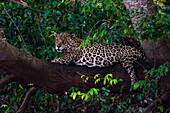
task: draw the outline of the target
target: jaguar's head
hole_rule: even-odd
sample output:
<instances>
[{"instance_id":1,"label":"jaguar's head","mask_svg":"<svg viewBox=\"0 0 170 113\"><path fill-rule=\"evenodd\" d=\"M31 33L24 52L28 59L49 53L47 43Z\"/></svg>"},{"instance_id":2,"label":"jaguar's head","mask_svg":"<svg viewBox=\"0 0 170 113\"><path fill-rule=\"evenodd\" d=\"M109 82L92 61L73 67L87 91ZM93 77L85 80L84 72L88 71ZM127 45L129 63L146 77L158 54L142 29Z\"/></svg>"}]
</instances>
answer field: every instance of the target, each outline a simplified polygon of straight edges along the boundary
<instances>
[{"instance_id":1,"label":"jaguar's head","mask_svg":"<svg viewBox=\"0 0 170 113\"><path fill-rule=\"evenodd\" d=\"M59 52L61 52L69 49L78 45L79 44L80 46L80 44L83 40L76 37L75 38L75 34L71 34L64 32L63 32L59 34L58 35L55 31L54 35L56 39L55 43L56 45L56 50Z\"/></svg>"}]
</instances>

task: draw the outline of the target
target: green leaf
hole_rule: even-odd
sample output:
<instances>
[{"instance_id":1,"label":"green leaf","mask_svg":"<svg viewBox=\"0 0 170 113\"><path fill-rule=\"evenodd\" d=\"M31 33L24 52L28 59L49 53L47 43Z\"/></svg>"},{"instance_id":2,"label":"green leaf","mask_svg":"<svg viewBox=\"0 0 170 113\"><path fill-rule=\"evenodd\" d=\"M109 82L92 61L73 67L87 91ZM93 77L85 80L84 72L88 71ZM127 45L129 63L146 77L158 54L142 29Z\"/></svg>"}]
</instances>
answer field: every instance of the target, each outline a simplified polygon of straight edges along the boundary
<instances>
[{"instance_id":1,"label":"green leaf","mask_svg":"<svg viewBox=\"0 0 170 113\"><path fill-rule=\"evenodd\" d=\"M84 93L81 97L82 101L84 99L85 95Z\"/></svg>"},{"instance_id":2,"label":"green leaf","mask_svg":"<svg viewBox=\"0 0 170 113\"><path fill-rule=\"evenodd\" d=\"M150 75L153 75L154 71L154 69L153 67L150 71Z\"/></svg>"},{"instance_id":3,"label":"green leaf","mask_svg":"<svg viewBox=\"0 0 170 113\"><path fill-rule=\"evenodd\" d=\"M140 85L140 88L142 88L142 87L145 83L146 81L145 80L141 80L139 81Z\"/></svg>"},{"instance_id":4,"label":"green leaf","mask_svg":"<svg viewBox=\"0 0 170 113\"><path fill-rule=\"evenodd\" d=\"M79 91L78 90L77 95L81 95L81 92Z\"/></svg>"},{"instance_id":5,"label":"green leaf","mask_svg":"<svg viewBox=\"0 0 170 113\"><path fill-rule=\"evenodd\" d=\"M139 86L140 85L139 82L136 82L133 86L134 90L136 90Z\"/></svg>"},{"instance_id":6,"label":"green leaf","mask_svg":"<svg viewBox=\"0 0 170 113\"><path fill-rule=\"evenodd\" d=\"M100 80L100 78L99 78L95 80L95 84L97 84Z\"/></svg>"},{"instance_id":7,"label":"green leaf","mask_svg":"<svg viewBox=\"0 0 170 113\"><path fill-rule=\"evenodd\" d=\"M4 6L4 3L1 3L0 5Z\"/></svg>"},{"instance_id":8,"label":"green leaf","mask_svg":"<svg viewBox=\"0 0 170 113\"><path fill-rule=\"evenodd\" d=\"M84 98L85 101L89 99L89 95L87 94L85 94L85 100Z\"/></svg>"},{"instance_id":9,"label":"green leaf","mask_svg":"<svg viewBox=\"0 0 170 113\"><path fill-rule=\"evenodd\" d=\"M102 31L101 35L99 36L103 37L104 32Z\"/></svg>"},{"instance_id":10,"label":"green leaf","mask_svg":"<svg viewBox=\"0 0 170 113\"><path fill-rule=\"evenodd\" d=\"M110 85L114 86L113 85L113 80L111 80L110 83Z\"/></svg>"},{"instance_id":11,"label":"green leaf","mask_svg":"<svg viewBox=\"0 0 170 113\"><path fill-rule=\"evenodd\" d=\"M39 107L41 108L39 109L43 111L44 110L43 107Z\"/></svg>"},{"instance_id":12,"label":"green leaf","mask_svg":"<svg viewBox=\"0 0 170 113\"><path fill-rule=\"evenodd\" d=\"M120 93L124 92L123 91L124 86L121 86Z\"/></svg>"},{"instance_id":13,"label":"green leaf","mask_svg":"<svg viewBox=\"0 0 170 113\"><path fill-rule=\"evenodd\" d=\"M104 79L103 83L105 86L106 82L107 79Z\"/></svg>"},{"instance_id":14,"label":"green leaf","mask_svg":"<svg viewBox=\"0 0 170 113\"><path fill-rule=\"evenodd\" d=\"M20 35L18 35L18 40L21 42L22 41Z\"/></svg>"},{"instance_id":15,"label":"green leaf","mask_svg":"<svg viewBox=\"0 0 170 113\"><path fill-rule=\"evenodd\" d=\"M128 29L124 29L124 30L125 35L128 31Z\"/></svg>"},{"instance_id":16,"label":"green leaf","mask_svg":"<svg viewBox=\"0 0 170 113\"><path fill-rule=\"evenodd\" d=\"M97 34L96 32L93 36L93 39L95 39Z\"/></svg>"},{"instance_id":17,"label":"green leaf","mask_svg":"<svg viewBox=\"0 0 170 113\"><path fill-rule=\"evenodd\" d=\"M89 78L90 77L86 77L85 83L86 82L87 82Z\"/></svg>"},{"instance_id":18,"label":"green leaf","mask_svg":"<svg viewBox=\"0 0 170 113\"><path fill-rule=\"evenodd\" d=\"M122 82L123 82L123 79L120 79L117 81Z\"/></svg>"},{"instance_id":19,"label":"green leaf","mask_svg":"<svg viewBox=\"0 0 170 113\"><path fill-rule=\"evenodd\" d=\"M47 10L46 14L45 12L45 17L47 17L49 15L50 11L51 10Z\"/></svg>"},{"instance_id":20,"label":"green leaf","mask_svg":"<svg viewBox=\"0 0 170 113\"><path fill-rule=\"evenodd\" d=\"M84 7L81 13L82 15L84 11L85 13L85 7Z\"/></svg>"},{"instance_id":21,"label":"green leaf","mask_svg":"<svg viewBox=\"0 0 170 113\"><path fill-rule=\"evenodd\" d=\"M110 74L105 75L109 77L109 75L112 79L114 77L112 76L114 75Z\"/></svg>"},{"instance_id":22,"label":"green leaf","mask_svg":"<svg viewBox=\"0 0 170 113\"><path fill-rule=\"evenodd\" d=\"M156 108L160 109L161 112L165 111L163 110L163 106L161 105Z\"/></svg>"},{"instance_id":23,"label":"green leaf","mask_svg":"<svg viewBox=\"0 0 170 113\"><path fill-rule=\"evenodd\" d=\"M18 43L18 42L17 40L14 44L15 47Z\"/></svg>"},{"instance_id":24,"label":"green leaf","mask_svg":"<svg viewBox=\"0 0 170 113\"><path fill-rule=\"evenodd\" d=\"M142 95L140 93L137 98L138 100L142 100Z\"/></svg>"},{"instance_id":25,"label":"green leaf","mask_svg":"<svg viewBox=\"0 0 170 113\"><path fill-rule=\"evenodd\" d=\"M96 96L97 94L98 96L98 90L100 89L93 88L93 90Z\"/></svg>"},{"instance_id":26,"label":"green leaf","mask_svg":"<svg viewBox=\"0 0 170 113\"><path fill-rule=\"evenodd\" d=\"M98 76L99 77L100 74L96 74L94 77L95 80Z\"/></svg>"},{"instance_id":27,"label":"green leaf","mask_svg":"<svg viewBox=\"0 0 170 113\"><path fill-rule=\"evenodd\" d=\"M3 104L2 103L1 108L5 108L9 106L5 104Z\"/></svg>"},{"instance_id":28,"label":"green leaf","mask_svg":"<svg viewBox=\"0 0 170 113\"><path fill-rule=\"evenodd\" d=\"M161 69L160 73L163 77L164 74L163 69L162 71Z\"/></svg>"},{"instance_id":29,"label":"green leaf","mask_svg":"<svg viewBox=\"0 0 170 113\"><path fill-rule=\"evenodd\" d=\"M13 3L12 5L12 2L9 2L9 4L12 8Z\"/></svg>"},{"instance_id":30,"label":"green leaf","mask_svg":"<svg viewBox=\"0 0 170 113\"><path fill-rule=\"evenodd\" d=\"M86 41L83 41L83 49L85 49L86 45Z\"/></svg>"},{"instance_id":31,"label":"green leaf","mask_svg":"<svg viewBox=\"0 0 170 113\"><path fill-rule=\"evenodd\" d=\"M165 72L168 72L168 67L165 66Z\"/></svg>"},{"instance_id":32,"label":"green leaf","mask_svg":"<svg viewBox=\"0 0 170 113\"><path fill-rule=\"evenodd\" d=\"M76 92L79 88L78 87L74 87L74 88Z\"/></svg>"},{"instance_id":33,"label":"green leaf","mask_svg":"<svg viewBox=\"0 0 170 113\"><path fill-rule=\"evenodd\" d=\"M51 29L51 27L46 27L46 31L47 30Z\"/></svg>"},{"instance_id":34,"label":"green leaf","mask_svg":"<svg viewBox=\"0 0 170 113\"><path fill-rule=\"evenodd\" d=\"M85 77L85 75L81 75L81 78Z\"/></svg>"},{"instance_id":35,"label":"green leaf","mask_svg":"<svg viewBox=\"0 0 170 113\"><path fill-rule=\"evenodd\" d=\"M145 68L144 72L146 73L147 71Z\"/></svg>"},{"instance_id":36,"label":"green leaf","mask_svg":"<svg viewBox=\"0 0 170 113\"><path fill-rule=\"evenodd\" d=\"M33 83L29 83L28 86L34 86L34 84Z\"/></svg>"},{"instance_id":37,"label":"green leaf","mask_svg":"<svg viewBox=\"0 0 170 113\"><path fill-rule=\"evenodd\" d=\"M113 79L114 84L116 85L118 81L116 80L118 79Z\"/></svg>"},{"instance_id":38,"label":"green leaf","mask_svg":"<svg viewBox=\"0 0 170 113\"><path fill-rule=\"evenodd\" d=\"M76 92L73 92L72 94L73 100L75 100L77 95Z\"/></svg>"},{"instance_id":39,"label":"green leaf","mask_svg":"<svg viewBox=\"0 0 170 113\"><path fill-rule=\"evenodd\" d=\"M19 88L23 90L23 86L22 88L21 84L19 84Z\"/></svg>"},{"instance_id":40,"label":"green leaf","mask_svg":"<svg viewBox=\"0 0 170 113\"><path fill-rule=\"evenodd\" d=\"M90 89L89 93L91 94L89 95L93 95L93 89Z\"/></svg>"}]
</instances>

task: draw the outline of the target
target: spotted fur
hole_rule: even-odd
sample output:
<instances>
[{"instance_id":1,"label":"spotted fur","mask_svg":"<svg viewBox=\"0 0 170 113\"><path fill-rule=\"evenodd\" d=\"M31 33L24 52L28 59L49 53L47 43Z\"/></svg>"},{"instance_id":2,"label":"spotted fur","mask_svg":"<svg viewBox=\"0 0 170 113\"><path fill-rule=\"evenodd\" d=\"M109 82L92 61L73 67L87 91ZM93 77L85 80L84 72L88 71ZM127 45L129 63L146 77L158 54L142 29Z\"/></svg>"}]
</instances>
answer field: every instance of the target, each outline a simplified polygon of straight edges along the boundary
<instances>
[{"instance_id":1,"label":"spotted fur","mask_svg":"<svg viewBox=\"0 0 170 113\"><path fill-rule=\"evenodd\" d=\"M52 62L58 62L62 64L67 64L74 63L77 65L92 67L108 67L113 65L116 63L120 63L130 76L131 80L131 85L133 85L137 80L133 65L134 61L135 61L143 57L143 55L139 50L134 47L124 45L116 44L111 45L103 44L93 45L85 47L85 49L81 48L79 50L79 46L83 40L76 37L74 36L76 35L65 33L59 33L61 34L54 33L54 35L56 38L56 50L59 52L64 52L63 56L59 58L53 60Z\"/></svg>"}]
</instances>

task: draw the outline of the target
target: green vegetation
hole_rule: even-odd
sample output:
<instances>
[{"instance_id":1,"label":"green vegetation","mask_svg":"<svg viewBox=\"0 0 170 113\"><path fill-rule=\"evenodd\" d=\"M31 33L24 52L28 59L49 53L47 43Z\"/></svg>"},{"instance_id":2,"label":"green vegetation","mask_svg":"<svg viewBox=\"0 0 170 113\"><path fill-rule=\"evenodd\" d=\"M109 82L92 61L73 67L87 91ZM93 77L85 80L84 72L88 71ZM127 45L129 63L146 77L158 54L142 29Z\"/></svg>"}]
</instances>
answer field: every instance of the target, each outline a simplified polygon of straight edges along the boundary
<instances>
[{"instance_id":1,"label":"green vegetation","mask_svg":"<svg viewBox=\"0 0 170 113\"><path fill-rule=\"evenodd\" d=\"M48 0L50 1L42 0L24 0L30 7L26 7L12 2L0 3L0 26L3 30L6 38L9 43L23 51L27 52L40 59L50 61L53 59L62 55L56 52L55 47L55 40L53 36L54 31L59 33L62 32L74 33L79 37L85 40L84 45L91 43L124 43L122 37L134 37L134 39L140 35L134 29L131 20L129 16L130 12L125 7L123 1L119 0L103 0L103 2L99 2L98 0L86 0L87 3L83 5L80 1L76 1L75 5L71 6L70 0ZM90 79L96 79L95 85L99 82L109 86L100 89L92 88L87 93L83 93L78 90L78 88L73 87L64 95L59 98L56 94L52 95L40 90L36 92L35 96L31 100L27 108L28 112L42 112L44 113L57 111L57 104L60 100L60 105L61 111L68 112L72 112L78 108L82 108L78 112L83 112L83 106L85 106L89 109L85 112L93 111L97 113L100 109L103 112L141 112L145 106L145 104L141 103L146 97L154 99L159 97L162 92L158 85L158 81L161 76L166 76L170 66L169 61L158 68L159 69L153 69L146 71L146 80L137 82L131 89L131 91L141 88L141 93L137 94L124 94L122 93L123 85L120 91L122 94L113 94L108 88L118 84L123 80L117 78L113 78L112 74L107 74L104 79L100 79L100 74L95 75L94 78L88 78L88 75L81 77L86 83ZM168 26L170 22L170 18L169 13L161 12L158 14L150 17L146 17L138 23L140 25L138 29L143 31L147 28L148 29L141 37L140 42L150 37L155 43L159 37L161 40L169 31ZM14 112L14 109L18 109L26 94L31 85L25 85L17 83L11 83L1 89L0 92L0 98L9 102L9 103L0 101L0 112L6 112L4 113ZM157 107L163 112L162 106ZM157 21L155 23L151 20Z\"/></svg>"}]
</instances>

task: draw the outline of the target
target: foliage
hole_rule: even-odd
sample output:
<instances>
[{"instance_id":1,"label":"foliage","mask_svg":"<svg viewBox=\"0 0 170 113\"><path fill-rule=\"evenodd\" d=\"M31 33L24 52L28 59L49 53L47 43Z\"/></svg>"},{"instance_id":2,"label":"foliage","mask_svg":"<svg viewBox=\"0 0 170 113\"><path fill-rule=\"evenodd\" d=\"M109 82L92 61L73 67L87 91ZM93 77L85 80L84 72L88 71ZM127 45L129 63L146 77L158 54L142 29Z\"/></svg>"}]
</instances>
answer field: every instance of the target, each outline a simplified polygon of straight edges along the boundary
<instances>
[{"instance_id":1,"label":"foliage","mask_svg":"<svg viewBox=\"0 0 170 113\"><path fill-rule=\"evenodd\" d=\"M91 97L88 95L94 96L94 94L97 95L98 95L98 94L100 90L96 88L92 88L86 93L81 93L80 91L76 91L79 89L77 88L73 87L68 91L72 91L71 96L72 98L73 96L73 100L75 100L77 95L81 96L82 100L86 101L87 100ZM108 74L103 78L99 78L99 75L101 74L96 74L94 77L95 81L95 85L96 84L98 83L98 85L100 81L103 80L103 84L106 85L106 81L110 82L109 83L109 85L113 86L113 82L115 86L118 82L123 82L123 80L122 79L118 79L117 77L114 79L112 74ZM86 82L89 80L89 77L87 77L84 75L82 75L81 78L85 80L83 81ZM91 79L93 79L92 77Z\"/></svg>"},{"instance_id":2,"label":"foliage","mask_svg":"<svg viewBox=\"0 0 170 113\"><path fill-rule=\"evenodd\" d=\"M71 91L71 95L70 96L74 99L72 100L76 100L76 97L79 98L81 97L82 100L89 103L90 105L93 104L97 104L99 108L100 107L101 107L101 111L104 112L109 112L113 106L112 105L108 105L110 101L111 99L112 101L110 94L109 96L110 90L108 89L110 85L113 86L113 82L115 86L118 82L123 82L123 80L122 79L118 79L117 76L114 80L112 74L108 74L103 78L99 78L100 74L97 74L93 77L95 78L91 78L87 77L84 75L81 76L82 79L85 78L84 81L87 82L88 82L89 79L93 79L95 80L95 84L99 83L102 79L103 80L103 84L106 85L106 81L108 81L109 85L107 85L107 88L103 87L102 86L101 92L100 89L96 88L91 88L87 93L83 93L80 91L78 91L78 88L73 87L68 91ZM98 92L100 91L100 93ZM106 101L107 100L109 101Z\"/></svg>"},{"instance_id":3,"label":"foliage","mask_svg":"<svg viewBox=\"0 0 170 113\"><path fill-rule=\"evenodd\" d=\"M111 87L113 85L110 81L114 80L122 82L122 79L116 80L118 79L110 79L114 77L113 76L112 74L108 74L103 78L99 78L100 74L96 74L93 78L86 77L85 75L82 75L82 79L84 78L85 83L86 81L87 83L89 79L96 79L94 83L96 84L102 80L103 80L103 84L106 85L106 81L108 81L108 83L106 87L102 87L101 89L91 88L87 93L83 93L79 91L78 92L78 88L73 87L68 91L71 91L71 93L70 97L74 100L78 102L83 100L85 105L86 102L89 106L96 107L102 111L103 112L141 112L144 108L146 104L144 104L145 99L147 98L154 99L159 98L163 91L162 90L158 85L158 81L162 76L166 76L166 73L169 71L170 67L170 62L166 62L165 64L161 65L157 69L145 70L146 75L146 79L145 80L141 80L137 82L131 87L130 91L135 90L141 88L142 92L137 94L115 94L110 92L109 87ZM159 105L158 108L159 109L162 111L163 111L163 106ZM137 107L136 108L132 107L133 105ZM115 85L118 83L116 82L113 84Z\"/></svg>"},{"instance_id":4,"label":"foliage","mask_svg":"<svg viewBox=\"0 0 170 113\"><path fill-rule=\"evenodd\" d=\"M138 23L139 27L138 25L138 29L140 32L141 36L140 40L142 41L146 39L147 41L148 39L149 38L155 42L156 44L158 38L159 39L163 39L163 37L166 37L167 33L170 33L169 25L170 21L170 16L169 14L164 12L163 14L160 9L158 14L151 15L147 15L147 17L143 12L142 15L142 21L141 19Z\"/></svg>"},{"instance_id":5,"label":"foliage","mask_svg":"<svg viewBox=\"0 0 170 113\"><path fill-rule=\"evenodd\" d=\"M109 85L113 86L113 82L115 86L118 82L123 82L123 80L121 79L116 78L118 77L114 78L115 77L111 74L107 74L104 78L100 77L100 74L97 74L93 77L95 78L90 78L95 80L95 84L99 83L102 79L103 80L103 84L106 85L107 80L109 83ZM89 79L89 77L87 77L84 75L83 75L80 77L84 80L83 81L87 82Z\"/></svg>"},{"instance_id":6,"label":"foliage","mask_svg":"<svg viewBox=\"0 0 170 113\"><path fill-rule=\"evenodd\" d=\"M152 68L152 69L148 71L146 70L144 71L146 74L145 80L141 80L135 83L133 87L132 86L131 91L132 89L136 90L138 88L142 88L142 95L139 96L144 96L148 95L147 96L152 98L155 97L159 97L157 96L161 95L162 91L161 87L160 89L158 85L158 81L162 76L166 76L168 71L169 71L170 67L170 62L166 62L165 64L158 66L160 67L156 69Z\"/></svg>"},{"instance_id":7,"label":"foliage","mask_svg":"<svg viewBox=\"0 0 170 113\"><path fill-rule=\"evenodd\" d=\"M0 102L0 112L3 113L10 113L15 111L21 104L22 103L25 96L28 91L27 88L28 90L30 86L26 86L18 83L11 83L6 86L4 86L1 90L1 94L0 98L6 101L7 102ZM28 106L28 112L49 112L56 111L57 107L57 103L58 101L56 95L57 94L53 95L49 94L42 91L38 90L35 95L36 96L32 97L30 102ZM13 106L10 106L11 105ZM44 107L45 106L47 107Z\"/></svg>"},{"instance_id":8,"label":"foliage","mask_svg":"<svg viewBox=\"0 0 170 113\"><path fill-rule=\"evenodd\" d=\"M18 48L33 55L38 58L44 60L49 61L61 55L55 51L55 40L53 36L53 32L62 32L75 33L79 37L86 40L82 43L85 45L92 43L123 43L122 37L138 37L137 32L133 28L131 20L132 17L129 17L130 12L126 10L122 0L86 0L86 4L82 4L80 1L76 1L75 5L71 6L70 0L24 0L30 7L26 7L12 2L0 3L0 26L4 31L6 40L13 45ZM69 112L85 105L91 110L95 109L97 113L99 109L103 112L127 112L140 111L145 106L139 103L144 99L144 94L154 98L159 96L161 91L157 84L159 79L167 70L166 66L162 65L160 68L147 71L149 75L145 81L139 81L134 87L135 89L141 87L143 88L143 93L139 94L136 99L130 94L120 94L120 95L111 93L109 89L113 84L116 85L118 81L122 81L121 79L113 78L112 75L108 74L102 80L99 74L95 75L93 79L95 79L95 84L97 84L103 80L103 84L110 84L109 86L98 89L93 88L85 93L80 92L75 88L71 89L72 93L71 95L65 95L60 98L61 110ZM0 90L1 94L0 99L7 100L8 104L4 102L0 102L0 112L11 112L18 108L23 100L26 93L31 86L29 85L24 85L17 83L11 83ZM148 31L142 35L141 41L149 37L155 41L159 38L163 38L168 30L167 26L169 22L169 13L160 13L157 15L146 17L141 21L139 29L142 31L148 28ZM57 111L57 107L59 101L56 94L52 95L39 90L31 100L28 106L28 112L52 112ZM84 77L86 82L92 78ZM133 109L136 104L138 104L136 108ZM88 101L83 101L82 98ZM162 109L161 106L158 108Z\"/></svg>"}]
</instances>

